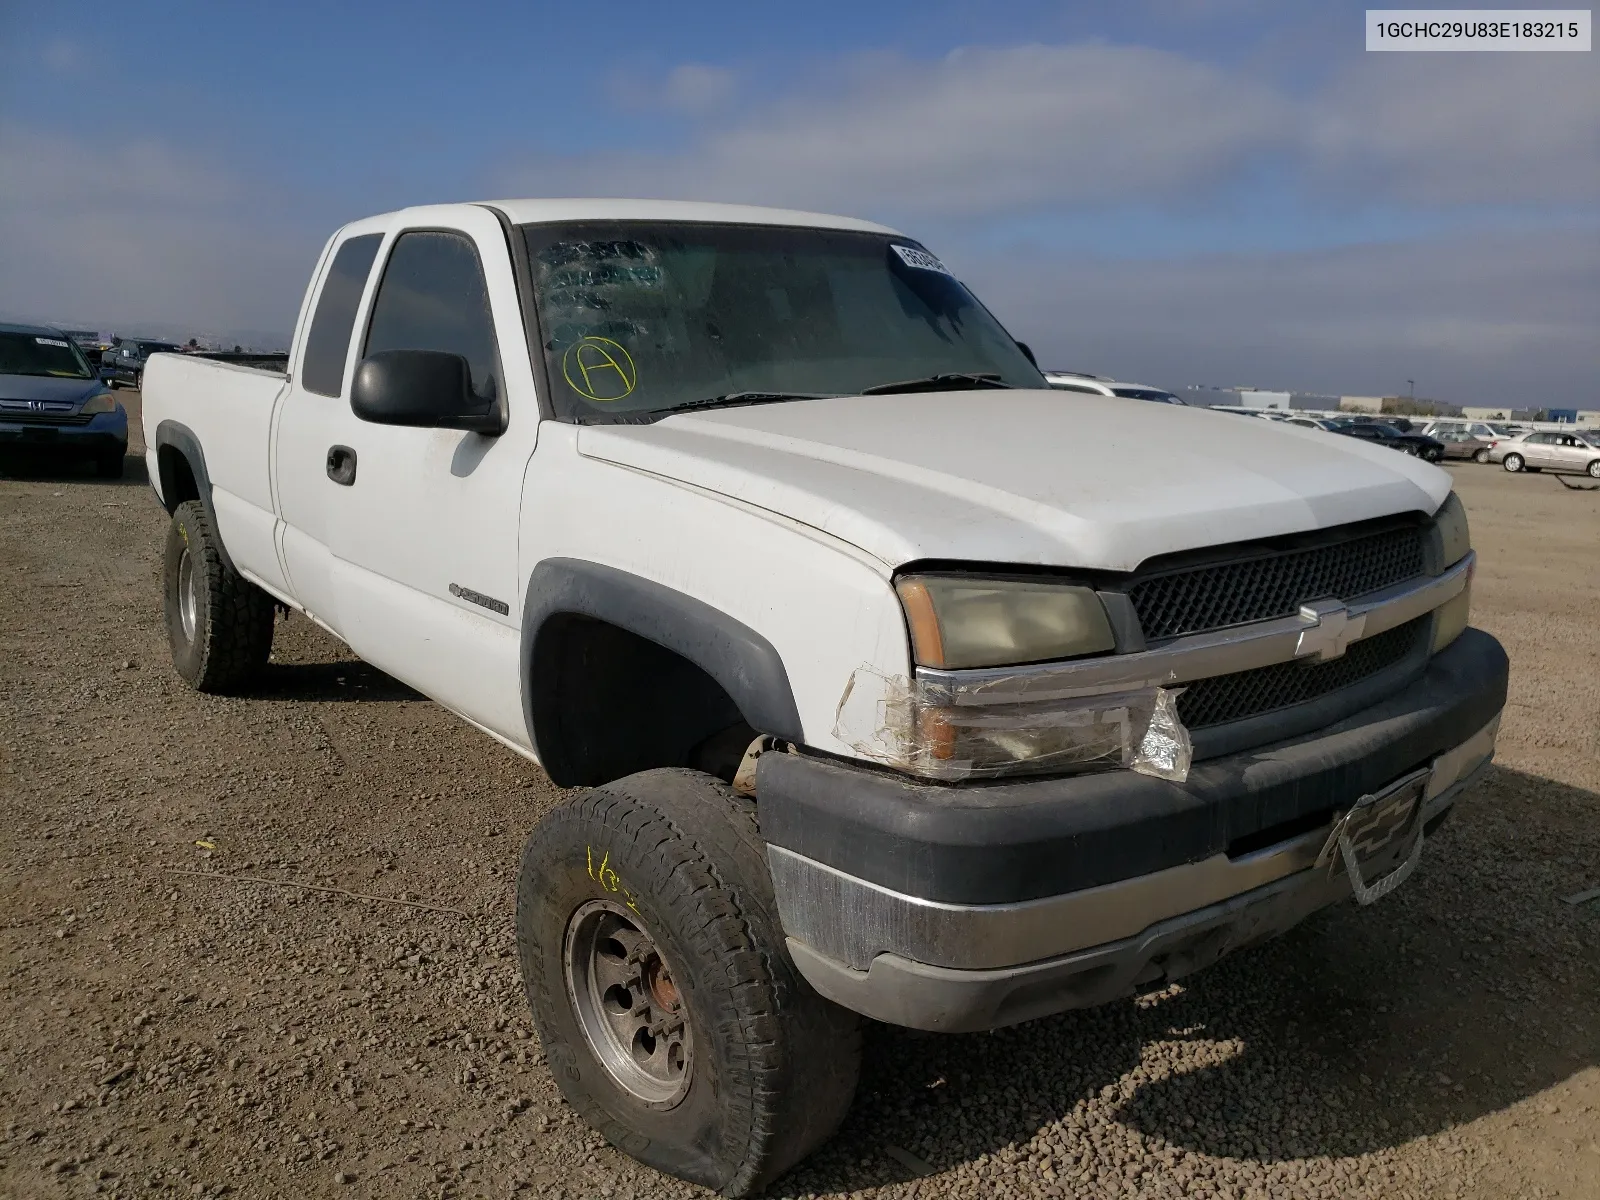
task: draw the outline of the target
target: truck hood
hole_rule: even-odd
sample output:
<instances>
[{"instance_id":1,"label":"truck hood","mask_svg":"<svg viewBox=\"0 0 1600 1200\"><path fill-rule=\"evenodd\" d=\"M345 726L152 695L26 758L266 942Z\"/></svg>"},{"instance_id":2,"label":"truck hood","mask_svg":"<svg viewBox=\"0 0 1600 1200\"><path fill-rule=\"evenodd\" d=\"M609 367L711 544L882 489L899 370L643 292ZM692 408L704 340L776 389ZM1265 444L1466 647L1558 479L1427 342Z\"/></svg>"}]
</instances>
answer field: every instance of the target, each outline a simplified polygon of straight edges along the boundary
<instances>
[{"instance_id":1,"label":"truck hood","mask_svg":"<svg viewBox=\"0 0 1600 1200\"><path fill-rule=\"evenodd\" d=\"M587 426L578 433L580 454L711 491L822 530L895 567L921 559L1030 564L1125 571L1158 554L1327 527L1412 510L1434 513L1452 488L1446 472L1392 450L1325 432L1199 409L1055 391L987 390L830 398L676 415L645 426Z\"/></svg>"}]
</instances>

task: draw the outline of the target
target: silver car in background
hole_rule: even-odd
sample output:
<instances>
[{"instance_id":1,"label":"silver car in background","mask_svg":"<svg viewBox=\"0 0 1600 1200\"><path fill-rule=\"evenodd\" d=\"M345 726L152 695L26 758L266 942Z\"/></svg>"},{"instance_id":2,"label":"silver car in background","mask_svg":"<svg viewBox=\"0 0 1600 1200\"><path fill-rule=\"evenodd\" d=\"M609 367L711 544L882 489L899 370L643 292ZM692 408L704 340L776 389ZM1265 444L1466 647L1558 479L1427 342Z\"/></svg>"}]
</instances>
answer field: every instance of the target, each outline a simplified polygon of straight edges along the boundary
<instances>
[{"instance_id":1,"label":"silver car in background","mask_svg":"<svg viewBox=\"0 0 1600 1200\"><path fill-rule=\"evenodd\" d=\"M1444 445L1444 458L1449 459L1471 459L1479 464L1491 462L1491 452L1498 443L1507 438L1498 436L1492 437L1480 436L1459 427L1438 428L1429 435Z\"/></svg>"},{"instance_id":2,"label":"silver car in background","mask_svg":"<svg viewBox=\"0 0 1600 1200\"><path fill-rule=\"evenodd\" d=\"M1566 473L1583 473L1600 480L1600 432L1592 431L1559 432L1535 431L1497 443L1489 452L1490 461L1499 462L1509 472L1550 470Z\"/></svg>"}]
</instances>

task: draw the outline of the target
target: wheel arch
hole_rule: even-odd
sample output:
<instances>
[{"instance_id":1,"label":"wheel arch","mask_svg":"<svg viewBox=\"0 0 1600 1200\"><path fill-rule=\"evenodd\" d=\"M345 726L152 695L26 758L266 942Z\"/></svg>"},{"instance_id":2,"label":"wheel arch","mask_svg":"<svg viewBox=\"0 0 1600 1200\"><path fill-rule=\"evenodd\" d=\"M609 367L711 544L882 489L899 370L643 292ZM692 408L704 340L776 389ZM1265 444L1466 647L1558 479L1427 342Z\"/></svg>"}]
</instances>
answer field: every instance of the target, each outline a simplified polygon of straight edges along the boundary
<instances>
[{"instance_id":1,"label":"wheel arch","mask_svg":"<svg viewBox=\"0 0 1600 1200\"><path fill-rule=\"evenodd\" d=\"M670 760L691 743L741 720L757 732L801 742L802 726L787 673L777 649L757 631L704 602L659 583L610 566L579 559L557 558L540 562L530 575L523 613L520 663L524 717L530 738L551 780L562 786L597 785L651 766L679 765Z\"/></svg>"},{"instance_id":2,"label":"wheel arch","mask_svg":"<svg viewBox=\"0 0 1600 1200\"><path fill-rule=\"evenodd\" d=\"M189 428L180 422L168 419L158 423L154 438L159 498L170 516L181 503L192 500L200 502L210 518L213 527L218 529L218 550L226 566L231 570L235 568L220 533L212 498L212 487L199 437Z\"/></svg>"}]
</instances>

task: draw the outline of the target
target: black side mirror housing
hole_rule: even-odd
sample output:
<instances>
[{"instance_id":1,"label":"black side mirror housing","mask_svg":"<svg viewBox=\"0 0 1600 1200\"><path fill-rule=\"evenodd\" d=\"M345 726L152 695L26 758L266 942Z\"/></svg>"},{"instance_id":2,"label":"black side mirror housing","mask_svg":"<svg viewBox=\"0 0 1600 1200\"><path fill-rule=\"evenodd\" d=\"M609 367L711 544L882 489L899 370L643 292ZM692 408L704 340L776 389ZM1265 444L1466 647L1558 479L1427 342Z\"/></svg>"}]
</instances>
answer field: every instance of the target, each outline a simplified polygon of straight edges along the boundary
<instances>
[{"instance_id":1,"label":"black side mirror housing","mask_svg":"<svg viewBox=\"0 0 1600 1200\"><path fill-rule=\"evenodd\" d=\"M464 430L494 436L504 431L504 418L498 401L484 402L473 392L469 362L464 356L440 351L407 349L382 351L364 357L356 368L351 387L351 409L359 419L378 424Z\"/></svg>"},{"instance_id":2,"label":"black side mirror housing","mask_svg":"<svg viewBox=\"0 0 1600 1200\"><path fill-rule=\"evenodd\" d=\"M1029 345L1025 342L1017 341L1016 344L1021 351L1034 367L1038 369L1038 362L1034 353Z\"/></svg>"}]
</instances>

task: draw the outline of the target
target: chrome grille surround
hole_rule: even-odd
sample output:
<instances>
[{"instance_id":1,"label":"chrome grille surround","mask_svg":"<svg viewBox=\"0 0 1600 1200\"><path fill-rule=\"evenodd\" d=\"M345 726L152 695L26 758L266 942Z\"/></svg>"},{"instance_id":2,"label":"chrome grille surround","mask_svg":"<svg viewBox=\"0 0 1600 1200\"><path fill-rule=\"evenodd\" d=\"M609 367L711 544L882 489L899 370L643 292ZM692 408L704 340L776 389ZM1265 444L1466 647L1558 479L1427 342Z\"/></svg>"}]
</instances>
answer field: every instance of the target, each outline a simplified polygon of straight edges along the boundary
<instances>
[{"instance_id":1,"label":"chrome grille surround","mask_svg":"<svg viewBox=\"0 0 1600 1200\"><path fill-rule=\"evenodd\" d=\"M1293 615L1180 637L1144 651L1013 667L957 671L918 668L916 674L925 696L935 704L984 705L1072 698L1150 687L1169 687L1279 664L1294 664L1302 655L1303 635L1318 624L1307 605ZM1361 638L1350 642L1349 654L1364 641L1427 615L1467 589L1476 556L1470 553L1442 573L1398 584L1350 601L1344 610L1349 620L1363 622Z\"/></svg>"}]
</instances>

